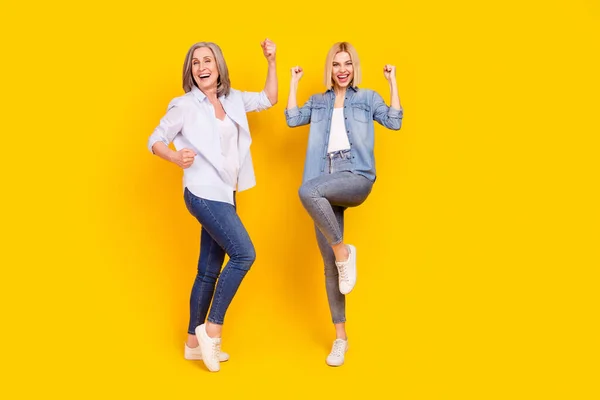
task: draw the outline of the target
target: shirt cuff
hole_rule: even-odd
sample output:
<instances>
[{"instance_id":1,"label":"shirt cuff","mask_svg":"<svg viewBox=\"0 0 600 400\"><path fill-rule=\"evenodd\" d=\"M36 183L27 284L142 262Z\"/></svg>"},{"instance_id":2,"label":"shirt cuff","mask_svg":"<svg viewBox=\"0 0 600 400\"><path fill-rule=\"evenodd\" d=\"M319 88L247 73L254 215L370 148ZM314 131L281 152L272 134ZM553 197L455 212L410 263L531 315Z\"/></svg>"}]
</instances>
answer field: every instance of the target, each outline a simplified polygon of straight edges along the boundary
<instances>
[{"instance_id":1,"label":"shirt cuff","mask_svg":"<svg viewBox=\"0 0 600 400\"><path fill-rule=\"evenodd\" d=\"M296 117L300 115L300 112L298 107L297 106L291 109L285 109L285 112L284 110L287 119Z\"/></svg>"},{"instance_id":2,"label":"shirt cuff","mask_svg":"<svg viewBox=\"0 0 600 400\"><path fill-rule=\"evenodd\" d=\"M158 142L162 142L166 144L168 147L169 143L165 139L158 137L150 137L148 141L148 150L153 154L155 154L153 150L153 145L157 143Z\"/></svg>"},{"instance_id":3,"label":"shirt cuff","mask_svg":"<svg viewBox=\"0 0 600 400\"><path fill-rule=\"evenodd\" d=\"M260 99L259 101L260 105L257 111L261 111L266 110L271 107L272 107L272 104L269 99L267 95L265 90L264 90L260 92Z\"/></svg>"},{"instance_id":4,"label":"shirt cuff","mask_svg":"<svg viewBox=\"0 0 600 400\"><path fill-rule=\"evenodd\" d=\"M388 113L388 117L393 118L402 118L403 116L403 110L402 108L398 109L391 107L390 106Z\"/></svg>"}]
</instances>

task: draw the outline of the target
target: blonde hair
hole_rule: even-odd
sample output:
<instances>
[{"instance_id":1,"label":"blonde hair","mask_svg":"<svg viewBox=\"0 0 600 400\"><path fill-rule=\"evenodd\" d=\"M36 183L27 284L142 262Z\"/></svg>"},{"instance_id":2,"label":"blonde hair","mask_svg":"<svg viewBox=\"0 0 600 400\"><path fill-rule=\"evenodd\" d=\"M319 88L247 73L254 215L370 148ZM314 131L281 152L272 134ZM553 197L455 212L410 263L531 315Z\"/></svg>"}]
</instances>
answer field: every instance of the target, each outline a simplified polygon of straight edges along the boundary
<instances>
[{"instance_id":1,"label":"blonde hair","mask_svg":"<svg viewBox=\"0 0 600 400\"><path fill-rule=\"evenodd\" d=\"M190 47L185 58L183 69L183 89L186 93L192 90L193 86L197 86L192 74L192 60L194 51L199 48L206 47L212 51L218 68L219 76L217 86L217 96L226 96L229 94L231 86L228 70L224 57L220 48L217 44L210 42L198 42Z\"/></svg>"},{"instance_id":2,"label":"blonde hair","mask_svg":"<svg viewBox=\"0 0 600 400\"><path fill-rule=\"evenodd\" d=\"M324 82L327 89L332 88L334 83L332 78L333 60L336 54L342 52L346 52L349 54L352 61L354 74L353 79L349 84L355 87L361 83L361 69L358 54L354 47L349 42L336 42L331 48L328 53L326 60Z\"/></svg>"}]
</instances>

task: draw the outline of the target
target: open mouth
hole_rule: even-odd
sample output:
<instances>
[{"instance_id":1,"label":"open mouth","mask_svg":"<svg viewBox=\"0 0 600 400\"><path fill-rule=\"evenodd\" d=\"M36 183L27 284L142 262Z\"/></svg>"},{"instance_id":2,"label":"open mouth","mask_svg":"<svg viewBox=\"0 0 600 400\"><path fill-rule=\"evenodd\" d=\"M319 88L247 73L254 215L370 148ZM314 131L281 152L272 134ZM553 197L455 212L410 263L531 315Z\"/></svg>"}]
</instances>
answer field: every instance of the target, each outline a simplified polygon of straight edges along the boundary
<instances>
[{"instance_id":1,"label":"open mouth","mask_svg":"<svg viewBox=\"0 0 600 400\"><path fill-rule=\"evenodd\" d=\"M211 75L212 74L203 74L199 75L199 77L201 80L205 80L208 79Z\"/></svg>"},{"instance_id":2,"label":"open mouth","mask_svg":"<svg viewBox=\"0 0 600 400\"><path fill-rule=\"evenodd\" d=\"M350 76L346 74L344 75L339 75L337 76L338 78L341 82L345 82L348 78Z\"/></svg>"}]
</instances>

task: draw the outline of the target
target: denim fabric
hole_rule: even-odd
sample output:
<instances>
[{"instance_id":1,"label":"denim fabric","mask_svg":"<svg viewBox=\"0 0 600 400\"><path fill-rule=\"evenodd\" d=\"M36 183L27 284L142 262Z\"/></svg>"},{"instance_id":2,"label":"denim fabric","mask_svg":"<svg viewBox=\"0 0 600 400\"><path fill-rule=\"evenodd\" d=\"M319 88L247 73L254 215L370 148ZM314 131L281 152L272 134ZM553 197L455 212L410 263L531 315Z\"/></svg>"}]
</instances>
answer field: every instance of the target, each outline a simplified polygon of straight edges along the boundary
<instances>
[{"instance_id":1,"label":"denim fabric","mask_svg":"<svg viewBox=\"0 0 600 400\"><path fill-rule=\"evenodd\" d=\"M389 129L400 130L404 110L388 107L380 95L372 90L349 87L346 92L343 112L346 129L351 148L348 169L352 172L363 176L374 182L376 178L376 172L374 156L374 120ZM327 173L328 160L327 154L335 97L333 90L329 90L323 94L314 95L300 108L296 107L289 110L285 110L286 120L289 127L295 127L310 124L310 129L303 176L303 183Z\"/></svg>"},{"instance_id":2,"label":"denim fabric","mask_svg":"<svg viewBox=\"0 0 600 400\"><path fill-rule=\"evenodd\" d=\"M197 275L192 289L190 301L190 317L188 333L195 334L195 328L205 322L206 316L210 305L208 321L217 324L223 324L226 312L244 277L254 262L256 257L254 247L246 230L236 212L235 199L233 205L228 203L203 199L193 194L186 188L184 194L184 200L189 211L200 223L202 227ZM226 253L229 257L229 261L221 271Z\"/></svg>"},{"instance_id":3,"label":"denim fabric","mask_svg":"<svg viewBox=\"0 0 600 400\"><path fill-rule=\"evenodd\" d=\"M318 245L324 262L326 289L332 319L334 323L341 323L346 321L345 314L345 296L339 292L338 272L335 262L335 257L331 246L339 243L343 240L344 224L344 213L346 208L358 206L366 200L372 189L373 183L365 177L348 171L350 153L348 150L332 153L328 157L327 174L305 182L299 189L299 195L302 203L314 222Z\"/></svg>"}]
</instances>

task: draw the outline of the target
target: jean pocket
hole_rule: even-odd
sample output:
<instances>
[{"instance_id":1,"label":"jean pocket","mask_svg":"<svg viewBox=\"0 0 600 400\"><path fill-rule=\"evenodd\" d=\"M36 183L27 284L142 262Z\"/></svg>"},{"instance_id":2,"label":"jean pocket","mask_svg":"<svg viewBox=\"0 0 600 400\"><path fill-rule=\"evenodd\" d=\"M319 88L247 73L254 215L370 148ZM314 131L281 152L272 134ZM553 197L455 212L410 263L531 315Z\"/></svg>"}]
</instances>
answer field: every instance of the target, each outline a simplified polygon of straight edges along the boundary
<instances>
[{"instance_id":1,"label":"jean pocket","mask_svg":"<svg viewBox=\"0 0 600 400\"><path fill-rule=\"evenodd\" d=\"M369 122L371 115L370 108L367 104L363 104L359 103L357 104L352 104L353 118L357 121L367 123L365 122Z\"/></svg>"}]
</instances>

